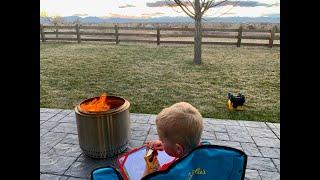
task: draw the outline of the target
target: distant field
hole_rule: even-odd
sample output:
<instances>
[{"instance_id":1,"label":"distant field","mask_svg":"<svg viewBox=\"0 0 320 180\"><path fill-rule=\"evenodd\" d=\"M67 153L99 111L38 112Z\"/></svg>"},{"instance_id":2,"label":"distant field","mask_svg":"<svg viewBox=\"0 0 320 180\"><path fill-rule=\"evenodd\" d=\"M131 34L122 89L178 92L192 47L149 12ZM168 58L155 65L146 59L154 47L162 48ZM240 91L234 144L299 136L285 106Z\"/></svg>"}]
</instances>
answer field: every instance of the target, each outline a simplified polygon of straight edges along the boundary
<instances>
[{"instance_id":1,"label":"distant field","mask_svg":"<svg viewBox=\"0 0 320 180\"><path fill-rule=\"evenodd\" d=\"M40 55L41 63L41 102L41 107L71 109L83 99L99 95L103 92L113 95L122 96L131 102L130 112L158 114L163 108L180 101L186 101L198 108L203 116L224 119L237 119L274 122L280 122L280 53L279 48L256 47L243 47L237 48L233 46L203 45L203 64L199 66L192 65L193 53L193 45L163 45L128 43L124 43L117 45L113 43L51 43L47 43L41 43ZM233 112L226 109L227 91L237 92L242 91L246 96L246 110L242 112Z\"/></svg>"}]
</instances>

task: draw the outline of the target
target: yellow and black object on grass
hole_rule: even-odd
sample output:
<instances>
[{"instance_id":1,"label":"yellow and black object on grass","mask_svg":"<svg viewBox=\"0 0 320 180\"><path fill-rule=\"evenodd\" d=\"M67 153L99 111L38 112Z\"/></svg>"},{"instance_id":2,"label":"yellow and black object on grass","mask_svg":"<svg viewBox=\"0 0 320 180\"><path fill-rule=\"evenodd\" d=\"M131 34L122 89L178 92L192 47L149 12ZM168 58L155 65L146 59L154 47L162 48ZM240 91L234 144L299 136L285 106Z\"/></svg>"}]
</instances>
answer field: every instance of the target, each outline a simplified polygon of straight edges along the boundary
<instances>
[{"instance_id":1,"label":"yellow and black object on grass","mask_svg":"<svg viewBox=\"0 0 320 180\"><path fill-rule=\"evenodd\" d=\"M244 110L245 97L242 93L238 93L238 94L239 95L235 96L230 92L228 92L228 95L227 108L231 110L237 110L241 111Z\"/></svg>"}]
</instances>

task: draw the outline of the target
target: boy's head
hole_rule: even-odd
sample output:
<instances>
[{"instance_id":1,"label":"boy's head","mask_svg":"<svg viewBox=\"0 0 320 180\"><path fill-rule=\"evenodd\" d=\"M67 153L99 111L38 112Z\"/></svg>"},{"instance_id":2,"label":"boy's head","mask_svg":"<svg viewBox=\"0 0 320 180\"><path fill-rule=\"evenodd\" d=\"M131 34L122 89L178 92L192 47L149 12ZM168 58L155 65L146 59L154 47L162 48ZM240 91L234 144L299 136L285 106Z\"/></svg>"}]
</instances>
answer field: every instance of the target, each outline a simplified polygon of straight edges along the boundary
<instances>
[{"instance_id":1,"label":"boy's head","mask_svg":"<svg viewBox=\"0 0 320 180\"><path fill-rule=\"evenodd\" d=\"M157 131L160 139L164 145L164 149L169 156L180 157L184 155L197 146L200 142L201 137L203 128L203 122L202 117L198 110L194 107L188 103L184 102L180 102L162 110L157 116L156 119Z\"/></svg>"}]
</instances>

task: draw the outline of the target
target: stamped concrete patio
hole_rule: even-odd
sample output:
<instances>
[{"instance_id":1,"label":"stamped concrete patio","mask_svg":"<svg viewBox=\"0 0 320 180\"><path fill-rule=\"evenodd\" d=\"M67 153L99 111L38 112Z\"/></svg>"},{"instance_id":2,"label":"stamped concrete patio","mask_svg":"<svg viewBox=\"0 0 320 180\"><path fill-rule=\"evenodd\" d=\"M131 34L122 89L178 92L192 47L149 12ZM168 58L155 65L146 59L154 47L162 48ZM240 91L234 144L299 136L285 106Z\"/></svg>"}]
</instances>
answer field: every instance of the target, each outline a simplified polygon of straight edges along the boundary
<instances>
[{"instance_id":1,"label":"stamped concrete patio","mask_svg":"<svg viewBox=\"0 0 320 180\"><path fill-rule=\"evenodd\" d=\"M53 109L41 108L40 112L40 179L61 180L76 180L89 179L91 171L95 168L107 165L115 165L115 158L111 159L96 160L85 156L80 149L78 142L76 122L74 111L72 110ZM243 150L248 156L246 175L246 179L252 179L273 180L280 179L280 124L276 123L270 123L247 121L223 120L208 118L204 118L204 125L203 140L207 140L213 144L228 146ZM128 150L130 149L142 146L147 141L153 139L158 139L155 124L155 119L156 115L144 114L137 114L131 113L131 137Z\"/></svg>"}]
</instances>

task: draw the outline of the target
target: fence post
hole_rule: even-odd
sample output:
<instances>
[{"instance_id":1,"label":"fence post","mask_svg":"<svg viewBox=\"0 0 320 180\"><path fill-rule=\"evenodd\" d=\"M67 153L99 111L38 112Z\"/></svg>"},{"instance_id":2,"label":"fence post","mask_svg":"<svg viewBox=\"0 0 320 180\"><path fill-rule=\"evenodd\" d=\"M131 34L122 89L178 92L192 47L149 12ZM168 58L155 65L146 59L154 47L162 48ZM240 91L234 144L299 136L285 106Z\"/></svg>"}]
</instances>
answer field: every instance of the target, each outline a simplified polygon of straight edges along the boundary
<instances>
[{"instance_id":1,"label":"fence post","mask_svg":"<svg viewBox=\"0 0 320 180\"><path fill-rule=\"evenodd\" d=\"M116 23L115 28L115 32L116 40L116 44L120 43L119 42L119 37L118 30L118 26Z\"/></svg>"},{"instance_id":2,"label":"fence post","mask_svg":"<svg viewBox=\"0 0 320 180\"><path fill-rule=\"evenodd\" d=\"M58 38L58 27L56 27L56 31L55 29L56 34L56 38ZM57 26L57 24L58 23L54 23L55 26Z\"/></svg>"},{"instance_id":3,"label":"fence post","mask_svg":"<svg viewBox=\"0 0 320 180\"><path fill-rule=\"evenodd\" d=\"M45 34L43 30L43 26L44 25L40 24L40 33L42 42L46 42L45 35Z\"/></svg>"},{"instance_id":4,"label":"fence post","mask_svg":"<svg viewBox=\"0 0 320 180\"><path fill-rule=\"evenodd\" d=\"M78 23L77 22L76 26L77 40L79 44L81 41L80 32L80 28Z\"/></svg>"},{"instance_id":5,"label":"fence post","mask_svg":"<svg viewBox=\"0 0 320 180\"><path fill-rule=\"evenodd\" d=\"M275 35L275 27L272 27L271 31L270 29L270 36L269 43L269 47L272 48Z\"/></svg>"},{"instance_id":6,"label":"fence post","mask_svg":"<svg viewBox=\"0 0 320 180\"><path fill-rule=\"evenodd\" d=\"M238 47L240 47L241 43L242 33L243 28L244 27L240 26L238 32L237 46Z\"/></svg>"},{"instance_id":7,"label":"fence post","mask_svg":"<svg viewBox=\"0 0 320 180\"><path fill-rule=\"evenodd\" d=\"M160 28L158 24L157 29L157 45L160 45Z\"/></svg>"}]
</instances>

